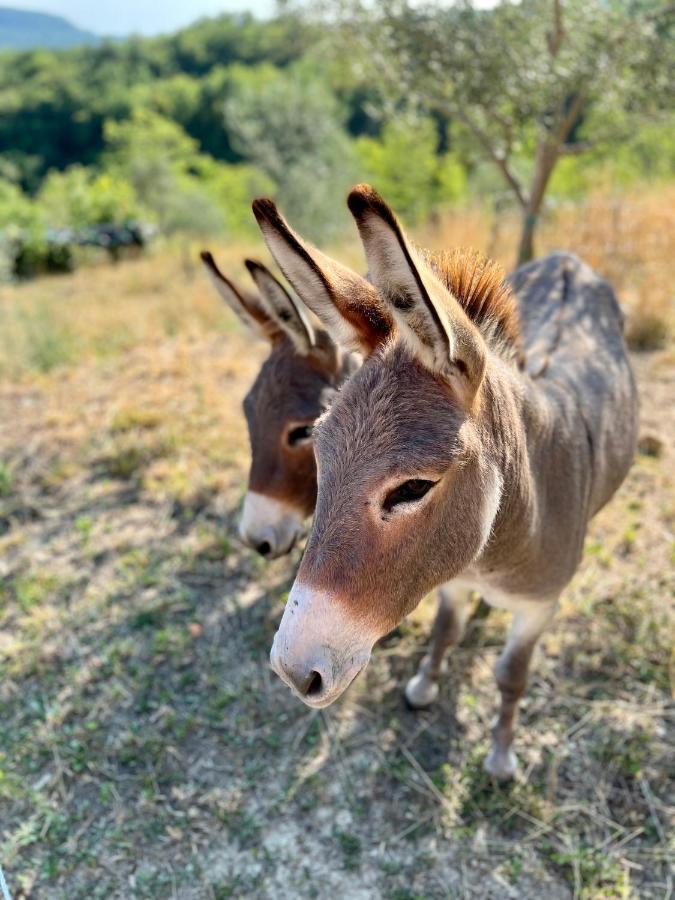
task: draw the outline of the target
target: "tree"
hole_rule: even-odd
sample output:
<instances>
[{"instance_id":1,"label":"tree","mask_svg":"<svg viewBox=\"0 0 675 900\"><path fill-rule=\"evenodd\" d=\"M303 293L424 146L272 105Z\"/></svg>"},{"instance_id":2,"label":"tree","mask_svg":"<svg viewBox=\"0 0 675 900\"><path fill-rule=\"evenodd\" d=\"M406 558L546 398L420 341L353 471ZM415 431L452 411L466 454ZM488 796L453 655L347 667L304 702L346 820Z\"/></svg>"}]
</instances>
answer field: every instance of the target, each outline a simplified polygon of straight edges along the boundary
<instances>
[{"instance_id":1,"label":"tree","mask_svg":"<svg viewBox=\"0 0 675 900\"><path fill-rule=\"evenodd\" d=\"M10 225L22 228L31 228L40 222L40 213L30 199L21 191L19 187L7 179L0 177L0 231Z\"/></svg>"},{"instance_id":2,"label":"tree","mask_svg":"<svg viewBox=\"0 0 675 900\"><path fill-rule=\"evenodd\" d=\"M519 4L504 0L492 9L479 9L469 2L460 2L448 8L435 3L418 4L415 0L379 0L377 5L346 2L340 6L354 62L380 83L394 103L434 110L461 124L498 171L523 215L517 263L528 261L534 255L534 237L549 183L560 158L582 152L600 141L619 141L632 133L643 117L667 112L672 106L675 77L672 31L674 5L648 0L522 0ZM354 43L361 43L364 53L353 54Z\"/></svg>"},{"instance_id":3,"label":"tree","mask_svg":"<svg viewBox=\"0 0 675 900\"><path fill-rule=\"evenodd\" d=\"M49 226L80 228L103 224L120 224L143 217L135 193L128 181L109 173L99 173L76 164L64 172L52 171L45 180L38 196L38 202Z\"/></svg>"},{"instance_id":4,"label":"tree","mask_svg":"<svg viewBox=\"0 0 675 900\"><path fill-rule=\"evenodd\" d=\"M175 123L147 109L135 109L130 119L120 122L106 121L104 132L108 149L105 158L108 168L130 182L142 205L156 217L159 228L165 234L181 231L217 230L220 223L219 211L204 189L191 174L199 161L198 144Z\"/></svg>"},{"instance_id":5,"label":"tree","mask_svg":"<svg viewBox=\"0 0 675 900\"><path fill-rule=\"evenodd\" d=\"M104 159L110 173L129 182L143 207L153 214L162 233L167 235L179 232L203 235L221 231L225 227L236 230L246 221L255 224L250 212L250 202L257 194L270 191L273 186L265 176L254 168L246 165L228 166L217 162L207 155L199 152L198 144L176 123L150 110L141 108L134 111L130 119L122 122L108 121L104 127L107 149Z\"/></svg>"},{"instance_id":6,"label":"tree","mask_svg":"<svg viewBox=\"0 0 675 900\"><path fill-rule=\"evenodd\" d=\"M337 229L335 210L343 211L345 192L354 179L356 171L355 148L342 127L343 113L334 96L313 67L297 65L283 71L270 66L233 70L233 87L225 103L225 123L233 147L245 158L268 175L277 186L278 200L293 223L316 238L328 236Z\"/></svg>"}]
</instances>

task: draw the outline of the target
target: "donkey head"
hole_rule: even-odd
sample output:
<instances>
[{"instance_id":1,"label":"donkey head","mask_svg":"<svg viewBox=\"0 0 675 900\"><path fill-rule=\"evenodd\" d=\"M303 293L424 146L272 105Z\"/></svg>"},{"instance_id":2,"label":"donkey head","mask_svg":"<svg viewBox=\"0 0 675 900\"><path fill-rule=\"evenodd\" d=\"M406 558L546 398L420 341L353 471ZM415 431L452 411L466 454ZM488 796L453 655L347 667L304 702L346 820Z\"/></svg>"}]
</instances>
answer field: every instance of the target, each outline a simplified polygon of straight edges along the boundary
<instances>
[{"instance_id":1,"label":"donkey head","mask_svg":"<svg viewBox=\"0 0 675 900\"><path fill-rule=\"evenodd\" d=\"M243 403L251 444L252 460L240 527L241 538L265 557L271 558L287 553L295 543L305 518L313 512L316 496L316 472L312 435L313 423L326 407L340 379L343 355L325 331L313 328L306 313L281 284L261 263L247 259L246 264L258 291L244 291L223 275L210 253L204 252L202 259L218 292L241 320L271 342L271 350Z\"/></svg>"},{"instance_id":2,"label":"donkey head","mask_svg":"<svg viewBox=\"0 0 675 900\"><path fill-rule=\"evenodd\" d=\"M370 187L361 185L350 194L349 203L364 244L372 286L355 282L333 263L295 236L268 200L256 203L255 211L269 247L290 283L338 340L360 347L368 359L342 390L314 432L320 484L313 529L271 651L273 669L309 705L322 708L335 700L367 664L373 645L407 615L430 589L458 574L477 558L487 543L500 502L501 478L483 413L490 395L485 378L487 347L478 324L506 334L511 324L511 299L491 266L474 255L460 266L454 256L440 262L426 259L412 247L390 209Z\"/></svg>"}]
</instances>

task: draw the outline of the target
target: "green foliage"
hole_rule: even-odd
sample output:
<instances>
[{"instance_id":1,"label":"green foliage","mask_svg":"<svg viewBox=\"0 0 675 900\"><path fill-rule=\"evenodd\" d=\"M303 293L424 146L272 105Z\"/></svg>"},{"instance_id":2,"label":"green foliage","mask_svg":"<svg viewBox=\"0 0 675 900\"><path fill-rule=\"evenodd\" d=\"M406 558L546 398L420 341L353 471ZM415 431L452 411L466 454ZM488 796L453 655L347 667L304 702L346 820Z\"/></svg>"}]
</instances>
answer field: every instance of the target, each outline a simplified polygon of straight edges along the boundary
<instances>
[{"instance_id":1,"label":"green foliage","mask_svg":"<svg viewBox=\"0 0 675 900\"><path fill-rule=\"evenodd\" d=\"M77 164L64 172L51 172L47 177L38 197L44 219L52 225L76 228L109 223L120 224L143 216L132 185L123 178L109 172L98 173Z\"/></svg>"},{"instance_id":2,"label":"green foliage","mask_svg":"<svg viewBox=\"0 0 675 900\"><path fill-rule=\"evenodd\" d=\"M295 66L285 72L266 65L255 69L238 68L233 74L233 89L225 104L225 120L234 148L249 159L277 185L277 196L285 212L296 226L316 237L328 235L336 230L335 209L342 211L344 192L356 176L356 154L342 126L343 115L334 96L312 67Z\"/></svg>"},{"instance_id":3,"label":"green foliage","mask_svg":"<svg viewBox=\"0 0 675 900\"><path fill-rule=\"evenodd\" d=\"M392 109L399 110L402 103L446 117L471 135L474 156L481 156L492 164L524 216L517 261L524 262L532 257L534 231L554 169L568 151L583 151L588 144L615 145L633 136L637 123L672 110L675 93L672 66L673 8L662 0L645 0L635 3L588 0L498 2L488 8L469 2L448 5L435 1L421 7L412 0L379 0L374 5L337 0L328 7L327 24L337 11L343 20L345 41L336 43L335 51L364 73Z\"/></svg>"},{"instance_id":4,"label":"green foliage","mask_svg":"<svg viewBox=\"0 0 675 900\"><path fill-rule=\"evenodd\" d=\"M18 186L6 179L0 178L0 229L13 225L23 228L31 228L39 222L39 212L28 196L24 194Z\"/></svg>"},{"instance_id":5,"label":"green foliage","mask_svg":"<svg viewBox=\"0 0 675 900\"><path fill-rule=\"evenodd\" d=\"M456 157L450 153L438 155L438 137L436 125L430 118L414 119L397 118L387 123L379 139L364 137L357 140L357 147L362 165L362 173L365 180L371 180L394 207L411 222L418 222L428 217L432 209L440 204L455 203L466 198L466 173Z\"/></svg>"},{"instance_id":6,"label":"green foliage","mask_svg":"<svg viewBox=\"0 0 675 900\"><path fill-rule=\"evenodd\" d=\"M200 184L206 192L211 201L217 204L219 220L215 230L219 231L224 229L228 234L237 235L244 233L257 234L257 227L250 208L251 200L257 196L271 194L275 189L274 182L262 172L251 165L243 164L224 165L208 157L202 157L194 167Z\"/></svg>"},{"instance_id":7,"label":"green foliage","mask_svg":"<svg viewBox=\"0 0 675 900\"><path fill-rule=\"evenodd\" d=\"M257 192L271 188L269 180L250 166L241 165L231 166L225 165L200 152L197 142L176 123L151 110L141 108L133 111L131 117L123 122L110 121L105 124L106 152L105 159L109 169L128 181L143 207L154 217L163 233L187 232L195 234L207 234L221 231L225 227L234 230L245 226L251 218L249 210L250 202Z\"/></svg>"},{"instance_id":8,"label":"green foliage","mask_svg":"<svg viewBox=\"0 0 675 900\"><path fill-rule=\"evenodd\" d=\"M615 187L627 188L644 181L666 181L675 177L675 125L671 121L646 123L627 140L611 145L601 145L585 154L566 156L560 160L552 177L550 191L553 196L564 198L575 198L580 197L599 182L605 182Z\"/></svg>"},{"instance_id":9,"label":"green foliage","mask_svg":"<svg viewBox=\"0 0 675 900\"><path fill-rule=\"evenodd\" d=\"M271 21L257 21L249 14L232 14L198 22L176 34L151 40L138 38L57 52L41 50L0 54L0 155L10 156L19 163L23 187L35 190L50 168L63 169L77 162L87 165L97 163L104 148L104 122L109 119L122 120L128 117L143 87L152 94L158 84L183 74L200 80L200 97L177 99L184 86L167 90L186 116L184 121L173 107L164 110L166 115L177 120L218 159L229 159L227 141L217 139L210 147L205 140L209 135L222 136L222 91L216 103L209 102L212 91L208 75L216 68L236 64L255 65L264 61L283 67L303 54L313 39L313 29L293 15L282 15Z\"/></svg>"},{"instance_id":10,"label":"green foliage","mask_svg":"<svg viewBox=\"0 0 675 900\"><path fill-rule=\"evenodd\" d=\"M675 169L675 134L672 124L657 121L669 109L673 88L668 66L671 33L657 0L633 4L583 0L500 2L485 9L471 3L420 6L409 0L383 0L364 6L348 0L328 4L324 22L284 12L265 22L243 13L201 21L173 35L150 40L137 38L58 52L40 50L0 55L0 274L66 270L74 265L71 252L46 240L45 228L122 224L131 219L154 221L163 234L240 233L255 229L248 205L255 194L274 194L292 223L317 239L328 238L348 224L343 195L353 181L372 180L409 222L417 223L442 207L462 202L468 195L503 194L505 185L536 218L547 184L556 197L577 197L602 178L623 186L644 178L671 178Z\"/></svg>"}]
</instances>

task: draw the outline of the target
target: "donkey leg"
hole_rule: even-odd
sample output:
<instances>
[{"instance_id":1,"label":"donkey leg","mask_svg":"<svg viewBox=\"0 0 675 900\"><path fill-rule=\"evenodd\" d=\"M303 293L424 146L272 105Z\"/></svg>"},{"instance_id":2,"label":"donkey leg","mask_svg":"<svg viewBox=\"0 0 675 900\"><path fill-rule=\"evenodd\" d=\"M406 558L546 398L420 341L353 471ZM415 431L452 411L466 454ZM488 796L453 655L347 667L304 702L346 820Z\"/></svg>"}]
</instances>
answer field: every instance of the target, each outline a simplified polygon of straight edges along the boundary
<instances>
[{"instance_id":1,"label":"donkey leg","mask_svg":"<svg viewBox=\"0 0 675 900\"><path fill-rule=\"evenodd\" d=\"M498 779L508 779L514 776L518 763L517 757L512 748L518 704L526 688L529 666L536 643L555 615L558 600L551 602L543 601L527 609L515 612L506 645L495 666L495 675L500 694L500 709L492 734L492 746L484 764L486 771Z\"/></svg>"},{"instance_id":2,"label":"donkey leg","mask_svg":"<svg viewBox=\"0 0 675 900\"><path fill-rule=\"evenodd\" d=\"M443 670L443 663L446 650L461 640L469 614L472 590L449 582L439 588L439 604L433 627L429 651L422 660L417 673L408 683L405 690L405 696L409 704L415 708L423 708L433 703L439 692L438 680Z\"/></svg>"}]
</instances>

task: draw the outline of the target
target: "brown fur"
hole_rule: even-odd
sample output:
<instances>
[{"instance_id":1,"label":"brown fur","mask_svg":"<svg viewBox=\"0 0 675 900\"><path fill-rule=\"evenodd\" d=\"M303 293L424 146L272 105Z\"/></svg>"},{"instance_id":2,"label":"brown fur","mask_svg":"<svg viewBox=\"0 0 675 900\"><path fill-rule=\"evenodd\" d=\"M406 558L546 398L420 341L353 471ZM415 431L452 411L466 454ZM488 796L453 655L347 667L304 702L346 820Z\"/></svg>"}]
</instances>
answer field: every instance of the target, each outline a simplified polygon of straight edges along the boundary
<instances>
[{"instance_id":1,"label":"brown fur","mask_svg":"<svg viewBox=\"0 0 675 900\"><path fill-rule=\"evenodd\" d=\"M458 302L472 321L476 324L490 346L510 357L514 357L522 368L524 357L516 299L506 280L502 267L479 252L469 249L455 249L435 254L424 254L427 263Z\"/></svg>"},{"instance_id":2,"label":"brown fur","mask_svg":"<svg viewBox=\"0 0 675 900\"><path fill-rule=\"evenodd\" d=\"M252 455L248 489L282 501L306 516L312 515L316 499L317 481L314 451L311 443L290 447L287 439L289 427L305 424L311 425L325 409L332 393L343 379L341 355L324 331L318 331L317 345L308 355L298 356L290 339L284 336L275 344L244 401L244 410L248 426Z\"/></svg>"},{"instance_id":3,"label":"brown fur","mask_svg":"<svg viewBox=\"0 0 675 900\"><path fill-rule=\"evenodd\" d=\"M374 287L365 279L327 257L315 248L301 240L290 227L278 211L273 201L267 198L260 198L253 201L252 209L270 249L285 276L314 313L322 317L326 307L336 306L344 320L351 326L351 334L358 336L358 343L347 348L368 355L393 332L393 320ZM299 280L296 270L290 270L285 261L288 257L302 265L315 281L310 288L305 287L305 279ZM268 239L271 232L285 243L289 255L277 253Z\"/></svg>"},{"instance_id":4,"label":"brown fur","mask_svg":"<svg viewBox=\"0 0 675 900\"><path fill-rule=\"evenodd\" d=\"M417 253L460 305L469 318L481 331L488 344L506 355L515 357L521 366L523 361L522 346L517 308L515 297L506 281L503 268L480 253L470 249L458 249L436 253L414 248ZM396 217L388 205L370 185L360 184L349 193L348 205L360 228L367 227L368 216L375 216L385 222L397 237L402 250L418 283L421 294L426 297L426 290L407 245L405 237ZM438 326L438 316L432 302L427 302L428 311ZM399 298L399 305L406 298Z\"/></svg>"},{"instance_id":5,"label":"brown fur","mask_svg":"<svg viewBox=\"0 0 675 900\"><path fill-rule=\"evenodd\" d=\"M203 251L201 257L219 294L244 323L270 340L271 349L244 401L244 410L248 426L252 457L248 487L249 492L280 502L286 510L295 512L298 524L314 510L317 485L316 467L312 440L289 443L289 435L295 428L310 426L325 409L333 392L347 376L351 362L323 330L312 327L295 299L263 264L248 259L245 263L259 290L257 294L241 288L224 275L209 252ZM272 514L268 513L268 518L263 517L252 522L242 517L242 537L255 548L269 546L271 551L286 552L293 543L287 539L290 519L283 525L284 539L280 536L281 523L270 521ZM276 537L278 546L271 546L271 534Z\"/></svg>"},{"instance_id":6,"label":"brown fur","mask_svg":"<svg viewBox=\"0 0 675 900\"><path fill-rule=\"evenodd\" d=\"M236 284L223 273L217 265L213 256L209 251L201 251L200 256L204 264L214 277L224 283L238 299L245 312L257 325L263 333L272 341L281 337L282 333L279 328L261 308L256 294Z\"/></svg>"}]
</instances>

